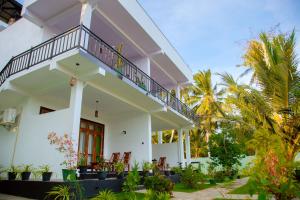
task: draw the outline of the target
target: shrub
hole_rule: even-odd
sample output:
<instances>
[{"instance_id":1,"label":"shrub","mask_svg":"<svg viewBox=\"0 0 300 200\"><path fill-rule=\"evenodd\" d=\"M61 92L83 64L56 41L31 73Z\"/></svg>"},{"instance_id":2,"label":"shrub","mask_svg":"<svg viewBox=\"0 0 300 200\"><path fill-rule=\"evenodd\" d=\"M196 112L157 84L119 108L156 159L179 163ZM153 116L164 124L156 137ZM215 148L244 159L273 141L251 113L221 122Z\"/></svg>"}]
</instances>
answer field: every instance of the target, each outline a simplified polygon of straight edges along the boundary
<instances>
[{"instance_id":1,"label":"shrub","mask_svg":"<svg viewBox=\"0 0 300 200\"><path fill-rule=\"evenodd\" d=\"M170 198L170 194L166 192L156 192L150 189L149 191L148 189L145 195L145 200L169 200Z\"/></svg>"},{"instance_id":2,"label":"shrub","mask_svg":"<svg viewBox=\"0 0 300 200\"><path fill-rule=\"evenodd\" d=\"M155 175L150 177L146 177L145 180L145 185L146 189L150 189L154 191L155 192L165 192L171 195L173 190L174 186L173 182L162 175L155 173Z\"/></svg>"},{"instance_id":3,"label":"shrub","mask_svg":"<svg viewBox=\"0 0 300 200\"><path fill-rule=\"evenodd\" d=\"M109 190L103 190L105 191L100 191L98 195L91 199L92 200L117 200L117 199L114 193Z\"/></svg>"},{"instance_id":4,"label":"shrub","mask_svg":"<svg viewBox=\"0 0 300 200\"><path fill-rule=\"evenodd\" d=\"M45 199L53 199L68 200L72 199L76 196L75 195L74 193L70 191L70 187L68 186L61 185L53 187L51 191L49 192L47 192L47 197L46 195Z\"/></svg>"},{"instance_id":5,"label":"shrub","mask_svg":"<svg viewBox=\"0 0 300 200\"><path fill-rule=\"evenodd\" d=\"M205 175L200 172L202 171L194 170L192 165L189 165L186 169L182 171L181 176L181 181L186 187L191 188L195 188L195 189L199 187L199 182L204 182L205 177L203 176Z\"/></svg>"},{"instance_id":6,"label":"shrub","mask_svg":"<svg viewBox=\"0 0 300 200\"><path fill-rule=\"evenodd\" d=\"M123 184L122 190L126 193L126 199L132 200L130 199L136 199L136 196L134 192L137 188L138 184L140 180L140 178L138 170L138 163L135 163L132 169L133 170L129 172L128 175L125 180Z\"/></svg>"}]
</instances>

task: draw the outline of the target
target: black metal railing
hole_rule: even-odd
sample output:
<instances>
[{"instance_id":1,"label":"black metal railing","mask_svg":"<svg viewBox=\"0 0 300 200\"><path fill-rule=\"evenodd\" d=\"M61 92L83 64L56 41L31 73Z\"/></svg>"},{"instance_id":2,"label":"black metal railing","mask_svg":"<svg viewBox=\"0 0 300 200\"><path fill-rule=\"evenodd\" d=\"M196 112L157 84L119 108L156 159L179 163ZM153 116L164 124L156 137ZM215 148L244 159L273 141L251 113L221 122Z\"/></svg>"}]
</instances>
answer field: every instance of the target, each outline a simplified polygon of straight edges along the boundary
<instances>
[{"instance_id":1,"label":"black metal railing","mask_svg":"<svg viewBox=\"0 0 300 200\"><path fill-rule=\"evenodd\" d=\"M199 118L189 107L174 96L167 90L140 69L94 33L84 26L83 25L79 25L32 48L12 58L2 70L0 73L0 86L4 83L7 78L14 74L27 69L31 67L75 48L80 48L87 52L108 66L115 71L121 76L126 78L131 81L149 94L157 98L181 114L197 123L199 122Z\"/></svg>"}]
</instances>

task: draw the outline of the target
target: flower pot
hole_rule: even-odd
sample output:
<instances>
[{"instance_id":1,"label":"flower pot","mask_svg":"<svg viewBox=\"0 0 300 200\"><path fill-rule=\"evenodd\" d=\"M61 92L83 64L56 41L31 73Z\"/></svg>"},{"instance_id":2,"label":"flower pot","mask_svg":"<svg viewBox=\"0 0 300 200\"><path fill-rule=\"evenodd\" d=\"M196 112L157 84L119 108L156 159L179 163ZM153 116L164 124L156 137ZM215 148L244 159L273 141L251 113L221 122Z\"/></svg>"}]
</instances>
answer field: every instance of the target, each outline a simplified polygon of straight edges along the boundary
<instances>
[{"instance_id":1,"label":"flower pot","mask_svg":"<svg viewBox=\"0 0 300 200\"><path fill-rule=\"evenodd\" d=\"M107 176L108 172L106 171L101 171L97 173L99 181L100 180L105 180Z\"/></svg>"},{"instance_id":2,"label":"flower pot","mask_svg":"<svg viewBox=\"0 0 300 200\"><path fill-rule=\"evenodd\" d=\"M63 179L65 181L72 181L76 180L76 170L62 169Z\"/></svg>"},{"instance_id":3,"label":"flower pot","mask_svg":"<svg viewBox=\"0 0 300 200\"><path fill-rule=\"evenodd\" d=\"M117 174L117 179L123 179L124 177L124 172L120 172L122 173Z\"/></svg>"},{"instance_id":4,"label":"flower pot","mask_svg":"<svg viewBox=\"0 0 300 200\"><path fill-rule=\"evenodd\" d=\"M25 181L29 180L31 173L32 172L22 172L21 175L21 180Z\"/></svg>"},{"instance_id":5,"label":"flower pot","mask_svg":"<svg viewBox=\"0 0 300 200\"><path fill-rule=\"evenodd\" d=\"M298 170L295 170L295 176L297 180L300 180L300 169L296 169Z\"/></svg>"},{"instance_id":6,"label":"flower pot","mask_svg":"<svg viewBox=\"0 0 300 200\"><path fill-rule=\"evenodd\" d=\"M88 167L86 166L80 166L78 167L79 169L79 173L82 174L88 173L87 172Z\"/></svg>"},{"instance_id":7,"label":"flower pot","mask_svg":"<svg viewBox=\"0 0 300 200\"><path fill-rule=\"evenodd\" d=\"M14 180L15 180L17 175L17 173L15 172L8 172L8 180L11 180L9 181Z\"/></svg>"},{"instance_id":8,"label":"flower pot","mask_svg":"<svg viewBox=\"0 0 300 200\"><path fill-rule=\"evenodd\" d=\"M42 180L45 181L50 181L52 174L52 172L43 172L42 175Z\"/></svg>"}]
</instances>

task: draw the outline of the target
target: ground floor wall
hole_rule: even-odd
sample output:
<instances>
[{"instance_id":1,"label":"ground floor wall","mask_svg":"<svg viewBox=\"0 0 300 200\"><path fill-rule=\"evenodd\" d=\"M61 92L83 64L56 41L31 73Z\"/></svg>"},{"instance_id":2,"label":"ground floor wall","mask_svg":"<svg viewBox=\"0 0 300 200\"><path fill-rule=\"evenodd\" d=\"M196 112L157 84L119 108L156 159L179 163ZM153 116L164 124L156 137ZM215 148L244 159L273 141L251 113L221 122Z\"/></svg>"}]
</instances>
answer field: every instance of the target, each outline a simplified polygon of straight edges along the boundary
<instances>
[{"instance_id":1,"label":"ground floor wall","mask_svg":"<svg viewBox=\"0 0 300 200\"><path fill-rule=\"evenodd\" d=\"M178 164L179 160L179 147L178 143L165 143L161 144L153 144L152 147L152 151L153 159L155 159L158 161L160 157L166 157L166 163L169 164L170 167L174 167L180 165Z\"/></svg>"},{"instance_id":2,"label":"ground floor wall","mask_svg":"<svg viewBox=\"0 0 300 200\"><path fill-rule=\"evenodd\" d=\"M17 132L8 131L4 127L0 126L0 165L7 167L11 165L16 165L31 164L35 167L47 164L51 166L51 169L54 173L53 178L57 179L61 179L61 169L64 167L60 165L64 159L63 155L56 150L55 147L50 145L48 139L48 135L51 131L57 133L58 135L69 134L72 129L72 113L69 106L31 97L25 99L21 106L20 121ZM98 119L94 115L94 111L82 106L81 118L100 123L105 125L104 138L104 157L108 160L113 152L119 152L122 154L128 151L132 152L131 164L135 161L139 162L152 160L151 139L151 118L150 114L144 112L128 113L112 118L108 118L100 115ZM41 106L56 110L56 111L43 114L39 114Z\"/></svg>"}]
</instances>

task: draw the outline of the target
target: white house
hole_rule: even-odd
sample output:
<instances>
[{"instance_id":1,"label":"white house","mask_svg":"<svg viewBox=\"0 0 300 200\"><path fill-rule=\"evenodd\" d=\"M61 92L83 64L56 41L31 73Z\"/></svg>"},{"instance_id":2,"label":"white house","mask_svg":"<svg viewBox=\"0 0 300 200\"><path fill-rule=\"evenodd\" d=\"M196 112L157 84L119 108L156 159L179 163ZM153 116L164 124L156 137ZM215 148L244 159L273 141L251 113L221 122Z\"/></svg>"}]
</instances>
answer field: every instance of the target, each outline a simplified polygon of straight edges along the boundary
<instances>
[{"instance_id":1,"label":"white house","mask_svg":"<svg viewBox=\"0 0 300 200\"><path fill-rule=\"evenodd\" d=\"M54 171L59 172L61 168L60 164L63 158L47 140L48 133L53 131L61 135L65 133L70 134L77 145L75 150L86 154L90 163L100 156L109 158L113 152L132 152L131 161L149 161L160 156L167 156L167 161L173 165L185 161L184 154L183 131L192 128L199 119L190 108L180 101L178 95L181 87L192 82L192 72L174 48L136 0L25 0L22 11L22 18L11 25L5 26L0 33L0 96L0 165L6 166L24 164L32 164L36 166L49 163ZM152 132L177 129L179 133L179 144L151 145ZM189 134L186 134L186 161L190 162ZM177 96L171 96L170 89L175 89Z\"/></svg>"}]
</instances>

